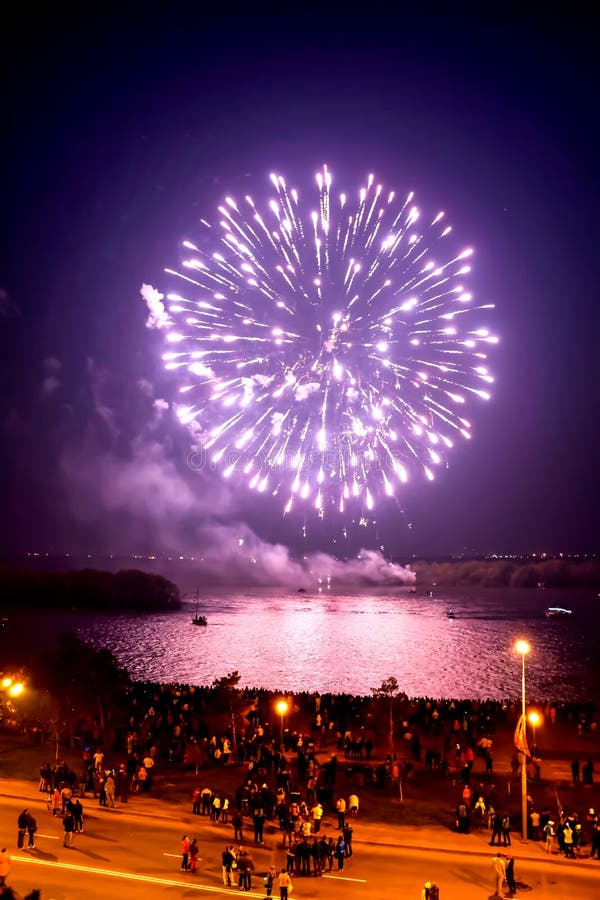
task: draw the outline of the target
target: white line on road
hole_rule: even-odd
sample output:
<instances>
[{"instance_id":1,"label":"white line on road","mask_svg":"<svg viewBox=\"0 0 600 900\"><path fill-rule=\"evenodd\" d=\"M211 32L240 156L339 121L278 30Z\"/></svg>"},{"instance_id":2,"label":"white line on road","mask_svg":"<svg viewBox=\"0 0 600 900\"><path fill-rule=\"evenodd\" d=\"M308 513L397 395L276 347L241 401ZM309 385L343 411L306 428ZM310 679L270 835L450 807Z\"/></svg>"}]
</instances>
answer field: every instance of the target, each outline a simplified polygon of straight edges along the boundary
<instances>
[{"instance_id":1,"label":"white line on road","mask_svg":"<svg viewBox=\"0 0 600 900\"><path fill-rule=\"evenodd\" d=\"M165 886L184 887L190 890L204 891L228 895L239 895L239 890L230 890L226 888L196 883L190 880L178 880L131 873L127 872L83 866L61 862L37 859L31 856L11 856L11 862L23 862L52 868L98 875ZM264 892L259 893L248 891L244 896L257 898L264 900Z\"/></svg>"},{"instance_id":2,"label":"white line on road","mask_svg":"<svg viewBox=\"0 0 600 900\"><path fill-rule=\"evenodd\" d=\"M327 874L322 877L337 880L348 881L362 883L367 883L366 879L353 878L351 877L335 875Z\"/></svg>"},{"instance_id":3,"label":"white line on road","mask_svg":"<svg viewBox=\"0 0 600 900\"><path fill-rule=\"evenodd\" d=\"M181 853L177 854L163 852L163 856L181 859L182 855ZM202 861L202 858L198 857L198 861Z\"/></svg>"},{"instance_id":4,"label":"white line on road","mask_svg":"<svg viewBox=\"0 0 600 900\"><path fill-rule=\"evenodd\" d=\"M54 835L50 835L42 833L36 832L36 837L40 837L42 838L55 840L59 840L58 836Z\"/></svg>"}]
</instances>

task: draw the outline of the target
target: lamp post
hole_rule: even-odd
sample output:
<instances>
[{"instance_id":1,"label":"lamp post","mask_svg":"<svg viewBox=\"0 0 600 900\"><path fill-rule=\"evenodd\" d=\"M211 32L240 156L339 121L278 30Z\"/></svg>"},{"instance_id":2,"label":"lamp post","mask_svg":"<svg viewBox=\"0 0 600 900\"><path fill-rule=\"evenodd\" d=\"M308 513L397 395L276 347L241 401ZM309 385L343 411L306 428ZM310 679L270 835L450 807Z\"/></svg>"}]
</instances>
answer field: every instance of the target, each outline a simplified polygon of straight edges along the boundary
<instances>
[{"instance_id":1,"label":"lamp post","mask_svg":"<svg viewBox=\"0 0 600 900\"><path fill-rule=\"evenodd\" d=\"M277 712L280 714L280 735L281 745L283 745L284 721L284 717L288 709L288 702L282 699L277 702L276 707Z\"/></svg>"},{"instance_id":2,"label":"lamp post","mask_svg":"<svg viewBox=\"0 0 600 900\"><path fill-rule=\"evenodd\" d=\"M522 838L523 842L527 842L528 838L527 821L527 771L526 767L527 757L524 749L520 751L522 755L521 772L522 816ZM525 658L530 650L530 646L527 641L521 639L516 642L515 647L516 651L521 655L522 661L522 684L521 688L522 708L522 723L523 733L525 736L526 722L526 700L525 677Z\"/></svg>"}]
</instances>

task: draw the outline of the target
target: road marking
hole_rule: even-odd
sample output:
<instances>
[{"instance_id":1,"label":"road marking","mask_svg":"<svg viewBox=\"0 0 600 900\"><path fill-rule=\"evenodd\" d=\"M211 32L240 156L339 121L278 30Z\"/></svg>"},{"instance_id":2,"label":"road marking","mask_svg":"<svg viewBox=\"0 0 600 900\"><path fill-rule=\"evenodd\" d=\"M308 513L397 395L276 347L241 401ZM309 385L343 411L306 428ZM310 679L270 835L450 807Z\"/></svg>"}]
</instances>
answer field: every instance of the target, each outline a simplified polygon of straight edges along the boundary
<instances>
[{"instance_id":1,"label":"road marking","mask_svg":"<svg viewBox=\"0 0 600 900\"><path fill-rule=\"evenodd\" d=\"M55 861L43 860L30 856L23 857L15 855L11 857L11 862L22 862L57 869L80 872L97 875L172 887L184 887L189 890L204 891L228 895L234 894L239 896L239 891L220 887L196 883L189 880L178 880L131 873L127 872L83 866ZM244 896L257 898L264 900L264 892L260 893L249 891Z\"/></svg>"},{"instance_id":2,"label":"road marking","mask_svg":"<svg viewBox=\"0 0 600 900\"><path fill-rule=\"evenodd\" d=\"M59 840L58 836L54 835L50 835L42 833L36 832L36 836L42 838L55 840Z\"/></svg>"},{"instance_id":3,"label":"road marking","mask_svg":"<svg viewBox=\"0 0 600 900\"><path fill-rule=\"evenodd\" d=\"M327 878L338 880L354 882L361 883L367 883L367 879L362 879L336 875L327 874L322 877Z\"/></svg>"},{"instance_id":4,"label":"road marking","mask_svg":"<svg viewBox=\"0 0 600 900\"><path fill-rule=\"evenodd\" d=\"M182 858L182 853L176 854L171 853L163 852L163 856L175 858L180 859ZM197 858L198 861L202 861L202 858L198 857Z\"/></svg>"}]
</instances>

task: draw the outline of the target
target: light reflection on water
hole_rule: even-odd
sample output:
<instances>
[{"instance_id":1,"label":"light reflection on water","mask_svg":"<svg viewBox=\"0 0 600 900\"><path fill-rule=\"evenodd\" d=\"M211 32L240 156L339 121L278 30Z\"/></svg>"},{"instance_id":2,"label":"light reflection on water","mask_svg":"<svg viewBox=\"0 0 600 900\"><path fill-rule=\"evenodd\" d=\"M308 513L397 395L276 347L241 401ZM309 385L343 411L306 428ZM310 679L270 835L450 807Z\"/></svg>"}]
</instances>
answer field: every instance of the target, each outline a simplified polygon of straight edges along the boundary
<instances>
[{"instance_id":1,"label":"light reflection on water","mask_svg":"<svg viewBox=\"0 0 600 900\"><path fill-rule=\"evenodd\" d=\"M589 699L599 694L600 674L595 640L600 622L600 603L592 592L453 589L432 597L412 594L403 589L336 595L283 594L265 589L248 593L215 593L200 600L198 611L209 619L206 628L191 625L192 604L178 613L138 616L85 617L77 631L89 643L110 648L136 679L206 684L234 669L240 672L242 685L294 691L328 691L367 694L389 676L395 676L402 690L411 696L468 697L517 697L520 693L520 659L513 649L516 638L525 637L533 648L526 661L528 694L531 698L564 700ZM572 620L548 621L544 614L547 606L569 606L576 612ZM457 615L454 620L447 618L449 608Z\"/></svg>"}]
</instances>

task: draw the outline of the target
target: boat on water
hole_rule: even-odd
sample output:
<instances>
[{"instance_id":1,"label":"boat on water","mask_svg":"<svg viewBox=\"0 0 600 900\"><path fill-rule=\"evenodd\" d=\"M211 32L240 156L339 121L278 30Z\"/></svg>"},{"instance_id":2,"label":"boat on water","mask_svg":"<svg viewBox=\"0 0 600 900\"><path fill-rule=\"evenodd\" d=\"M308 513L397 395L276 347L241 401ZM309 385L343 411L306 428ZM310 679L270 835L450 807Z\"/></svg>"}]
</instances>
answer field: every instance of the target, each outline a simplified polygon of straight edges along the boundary
<instances>
[{"instance_id":1,"label":"boat on water","mask_svg":"<svg viewBox=\"0 0 600 900\"><path fill-rule=\"evenodd\" d=\"M207 618L203 615L198 614L199 591L196 591L195 600L195 608L194 615L191 620L193 625L198 626L207 626Z\"/></svg>"},{"instance_id":2,"label":"boat on water","mask_svg":"<svg viewBox=\"0 0 600 900\"><path fill-rule=\"evenodd\" d=\"M548 607L545 614L548 619L558 619L569 618L573 616L573 611L569 609L558 607Z\"/></svg>"},{"instance_id":3,"label":"boat on water","mask_svg":"<svg viewBox=\"0 0 600 900\"><path fill-rule=\"evenodd\" d=\"M414 594L418 593L416 587L413 586L409 588L409 593Z\"/></svg>"},{"instance_id":4,"label":"boat on water","mask_svg":"<svg viewBox=\"0 0 600 900\"><path fill-rule=\"evenodd\" d=\"M448 610L446 614L449 619L455 619L456 617L456 615L452 609L450 610Z\"/></svg>"}]
</instances>

